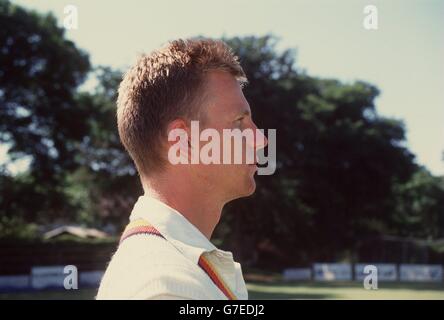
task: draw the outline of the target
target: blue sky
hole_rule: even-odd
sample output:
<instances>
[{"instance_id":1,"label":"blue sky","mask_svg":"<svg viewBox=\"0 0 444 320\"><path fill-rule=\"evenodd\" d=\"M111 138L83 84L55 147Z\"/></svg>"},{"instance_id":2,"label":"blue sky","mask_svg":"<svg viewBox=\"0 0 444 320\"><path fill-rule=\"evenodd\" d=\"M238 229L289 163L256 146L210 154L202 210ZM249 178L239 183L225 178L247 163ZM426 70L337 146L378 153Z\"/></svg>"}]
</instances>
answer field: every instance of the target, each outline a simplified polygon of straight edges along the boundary
<instances>
[{"instance_id":1,"label":"blue sky","mask_svg":"<svg viewBox=\"0 0 444 320\"><path fill-rule=\"evenodd\" d=\"M444 175L444 164L442 157L444 144L444 1L437 0L347 1L310 0L304 1L245 1L138 1L134 0L110 1L17 0L12 2L43 12L52 11L62 24L64 17L63 8L70 3L78 8L78 30L67 30L66 36L89 53L93 64L107 65L124 69L134 62L138 53L150 51L175 38L202 35L211 37L274 34L280 38L280 48L297 48L297 67L304 70L310 75L336 78L343 81L364 80L374 84L382 91L376 103L379 114L404 120L407 130L407 145L416 154L418 163L423 164L434 174ZM365 30L362 25L364 17L363 8L370 3L378 8L379 30Z\"/></svg>"}]
</instances>

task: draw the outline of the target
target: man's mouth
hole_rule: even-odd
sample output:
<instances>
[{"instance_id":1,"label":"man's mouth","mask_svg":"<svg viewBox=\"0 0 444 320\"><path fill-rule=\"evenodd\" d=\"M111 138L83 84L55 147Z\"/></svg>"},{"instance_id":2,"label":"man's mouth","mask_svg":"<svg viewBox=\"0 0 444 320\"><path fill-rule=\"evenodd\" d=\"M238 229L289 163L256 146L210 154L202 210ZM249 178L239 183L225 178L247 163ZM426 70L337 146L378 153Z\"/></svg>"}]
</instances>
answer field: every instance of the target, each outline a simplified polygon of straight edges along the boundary
<instances>
[{"instance_id":1,"label":"man's mouth","mask_svg":"<svg viewBox=\"0 0 444 320\"><path fill-rule=\"evenodd\" d=\"M254 164L249 164L248 166L255 169L256 171L258 168L257 163L252 163Z\"/></svg>"}]
</instances>

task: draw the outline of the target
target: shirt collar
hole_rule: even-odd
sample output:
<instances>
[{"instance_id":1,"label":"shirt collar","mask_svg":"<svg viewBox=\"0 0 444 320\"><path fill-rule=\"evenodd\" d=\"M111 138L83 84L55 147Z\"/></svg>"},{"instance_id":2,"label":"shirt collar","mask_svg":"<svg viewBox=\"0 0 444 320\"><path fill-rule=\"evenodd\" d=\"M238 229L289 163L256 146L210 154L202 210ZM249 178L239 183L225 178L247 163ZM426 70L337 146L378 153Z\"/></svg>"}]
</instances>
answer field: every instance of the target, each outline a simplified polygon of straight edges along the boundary
<instances>
[{"instance_id":1,"label":"shirt collar","mask_svg":"<svg viewBox=\"0 0 444 320\"><path fill-rule=\"evenodd\" d=\"M206 252L211 252L216 251L216 256L223 257L232 258L232 253L217 249L205 236L202 232L198 229L178 211L170 207L161 201L149 196L144 195L139 197L134 207L130 217L131 221L139 219L145 219L151 224L169 241L188 258L197 264L201 255Z\"/></svg>"}]
</instances>

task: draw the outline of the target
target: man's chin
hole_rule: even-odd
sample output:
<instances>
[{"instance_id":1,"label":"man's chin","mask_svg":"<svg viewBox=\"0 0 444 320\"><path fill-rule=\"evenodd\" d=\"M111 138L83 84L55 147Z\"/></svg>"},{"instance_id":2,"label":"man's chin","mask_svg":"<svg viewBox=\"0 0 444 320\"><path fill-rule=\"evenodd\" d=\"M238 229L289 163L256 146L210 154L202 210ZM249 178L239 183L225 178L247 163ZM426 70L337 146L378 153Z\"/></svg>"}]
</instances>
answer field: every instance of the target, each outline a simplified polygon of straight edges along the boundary
<instances>
[{"instance_id":1,"label":"man's chin","mask_svg":"<svg viewBox=\"0 0 444 320\"><path fill-rule=\"evenodd\" d=\"M256 188L256 183L254 179L254 177L251 177L248 182L245 188L245 190L242 196L239 197L246 197L250 196L255 192Z\"/></svg>"},{"instance_id":2,"label":"man's chin","mask_svg":"<svg viewBox=\"0 0 444 320\"><path fill-rule=\"evenodd\" d=\"M232 197L230 201L233 200L237 199L251 196L256 190L256 185L254 173L252 176L250 173L247 175L245 175L243 180L241 181L231 181L232 185L231 192Z\"/></svg>"}]
</instances>

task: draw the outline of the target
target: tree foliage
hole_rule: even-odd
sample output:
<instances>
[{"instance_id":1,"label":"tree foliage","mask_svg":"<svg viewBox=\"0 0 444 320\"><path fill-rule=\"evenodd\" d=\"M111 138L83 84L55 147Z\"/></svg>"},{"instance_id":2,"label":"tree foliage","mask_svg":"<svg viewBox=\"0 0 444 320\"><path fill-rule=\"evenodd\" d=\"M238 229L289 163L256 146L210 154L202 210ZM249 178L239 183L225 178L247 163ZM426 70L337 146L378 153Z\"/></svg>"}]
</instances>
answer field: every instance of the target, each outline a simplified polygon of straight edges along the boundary
<instances>
[{"instance_id":1,"label":"tree foliage","mask_svg":"<svg viewBox=\"0 0 444 320\"><path fill-rule=\"evenodd\" d=\"M274 36L224 38L237 54L250 82L244 90L258 127L277 129L277 170L273 176L257 176L257 191L252 197L237 200L226 206L221 222L216 229L214 240L233 251L242 262L271 267L341 259L352 255L361 242L370 237L382 235L435 239L444 236L444 190L442 178L436 178L415 163L414 156L405 145L405 128L402 121L381 116L376 110L375 101L380 92L376 87L363 81L348 83L310 76L296 67L294 50L276 50L277 40ZM120 143L116 128L115 103L121 72L107 67L91 68L86 54L65 38L54 17L25 10L6 1L0 1L0 120L1 143L9 145L9 154L13 159L27 156L32 159L29 171L15 176L3 171L0 175L0 230L5 230L16 221L45 223L59 219L101 226L111 223L120 229L126 222L133 204L142 191L134 166ZM99 82L94 89L80 92L78 88L88 73Z\"/></svg>"}]
</instances>

